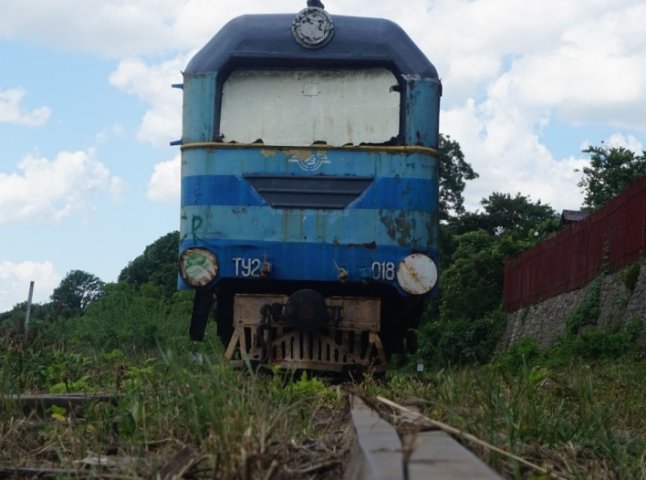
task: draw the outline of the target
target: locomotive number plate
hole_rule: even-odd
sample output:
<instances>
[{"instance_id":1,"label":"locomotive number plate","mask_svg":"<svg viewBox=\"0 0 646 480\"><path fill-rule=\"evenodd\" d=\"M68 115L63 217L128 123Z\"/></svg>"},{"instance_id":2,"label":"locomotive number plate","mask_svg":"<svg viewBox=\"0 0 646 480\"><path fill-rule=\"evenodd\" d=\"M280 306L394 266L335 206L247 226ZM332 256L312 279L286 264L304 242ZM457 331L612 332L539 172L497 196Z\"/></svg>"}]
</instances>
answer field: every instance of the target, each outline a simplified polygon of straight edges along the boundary
<instances>
[{"instance_id":1,"label":"locomotive number plate","mask_svg":"<svg viewBox=\"0 0 646 480\"><path fill-rule=\"evenodd\" d=\"M376 261L371 264L371 272L373 280L386 280L390 281L395 279L396 272L395 271L395 264L392 262Z\"/></svg>"},{"instance_id":2,"label":"locomotive number plate","mask_svg":"<svg viewBox=\"0 0 646 480\"><path fill-rule=\"evenodd\" d=\"M259 277L261 272L262 263L261 259L257 258L251 258L235 257L231 260L233 260L235 267L235 276L240 277Z\"/></svg>"}]
</instances>

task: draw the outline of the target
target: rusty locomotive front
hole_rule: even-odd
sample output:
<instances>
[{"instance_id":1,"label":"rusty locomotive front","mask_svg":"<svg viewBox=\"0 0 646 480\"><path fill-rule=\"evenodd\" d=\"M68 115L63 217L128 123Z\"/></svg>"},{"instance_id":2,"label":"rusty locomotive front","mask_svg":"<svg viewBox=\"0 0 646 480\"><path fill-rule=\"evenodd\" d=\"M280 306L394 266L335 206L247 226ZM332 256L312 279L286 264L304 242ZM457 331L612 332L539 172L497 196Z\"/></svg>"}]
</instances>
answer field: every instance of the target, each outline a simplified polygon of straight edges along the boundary
<instances>
[{"instance_id":1,"label":"rusty locomotive front","mask_svg":"<svg viewBox=\"0 0 646 480\"><path fill-rule=\"evenodd\" d=\"M196 290L190 334L195 341L203 338L210 312L216 311L217 332L225 345L227 359L326 371L339 371L358 366L385 371L389 355L415 346L414 331L437 281L438 231L438 122L441 85L435 68L399 26L389 20L331 15L320 6L306 8L297 14L245 15L228 22L191 60L183 73L183 114L179 288Z\"/></svg>"}]
</instances>

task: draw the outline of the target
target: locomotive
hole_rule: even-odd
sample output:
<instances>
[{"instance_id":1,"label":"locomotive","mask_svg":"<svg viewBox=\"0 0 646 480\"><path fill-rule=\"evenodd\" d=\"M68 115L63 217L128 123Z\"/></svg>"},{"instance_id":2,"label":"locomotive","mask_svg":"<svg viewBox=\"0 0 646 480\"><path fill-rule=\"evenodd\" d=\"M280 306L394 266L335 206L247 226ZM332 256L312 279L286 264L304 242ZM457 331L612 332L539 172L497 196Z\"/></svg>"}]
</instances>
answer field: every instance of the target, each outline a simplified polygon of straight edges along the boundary
<instances>
[{"instance_id":1,"label":"locomotive","mask_svg":"<svg viewBox=\"0 0 646 480\"><path fill-rule=\"evenodd\" d=\"M386 19L330 15L319 2L311 2L297 14L243 15L228 22L189 62L183 74L183 115L181 147L181 208L178 288L196 290L189 336L202 341L210 314L215 313L217 333L225 345L225 357L235 364L250 362L287 368L336 372L358 367L384 372L391 354L415 348L415 329L437 282L438 246L438 127L441 84L434 66L399 26Z\"/></svg>"}]
</instances>

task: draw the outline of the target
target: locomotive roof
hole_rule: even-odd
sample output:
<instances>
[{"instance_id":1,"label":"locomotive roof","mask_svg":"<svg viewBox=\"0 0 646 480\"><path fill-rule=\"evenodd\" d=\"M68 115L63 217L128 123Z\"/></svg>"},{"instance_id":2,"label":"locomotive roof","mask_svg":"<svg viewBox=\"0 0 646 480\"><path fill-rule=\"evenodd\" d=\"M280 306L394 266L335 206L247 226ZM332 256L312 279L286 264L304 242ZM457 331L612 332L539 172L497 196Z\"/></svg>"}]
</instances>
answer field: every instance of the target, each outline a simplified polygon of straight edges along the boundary
<instances>
[{"instance_id":1,"label":"locomotive roof","mask_svg":"<svg viewBox=\"0 0 646 480\"><path fill-rule=\"evenodd\" d=\"M328 44L318 49L310 49L300 46L293 37L291 28L296 14L260 14L239 16L227 23L191 60L184 73L192 74L219 71L230 62L254 64L261 63L280 65L301 64L323 65L330 64L366 64L394 66L402 75L417 75L429 79L438 79L437 71L433 65L400 27L392 21L374 18L342 16L331 16L334 23L334 35Z\"/></svg>"}]
</instances>

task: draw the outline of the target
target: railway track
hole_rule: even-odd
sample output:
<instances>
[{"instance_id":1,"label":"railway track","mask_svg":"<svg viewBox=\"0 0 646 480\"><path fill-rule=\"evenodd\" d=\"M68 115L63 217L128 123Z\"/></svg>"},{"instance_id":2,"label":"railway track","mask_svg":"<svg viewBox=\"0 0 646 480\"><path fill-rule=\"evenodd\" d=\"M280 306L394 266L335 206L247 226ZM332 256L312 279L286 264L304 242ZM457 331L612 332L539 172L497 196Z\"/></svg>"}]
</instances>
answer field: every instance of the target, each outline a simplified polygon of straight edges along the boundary
<instances>
[{"instance_id":1,"label":"railway track","mask_svg":"<svg viewBox=\"0 0 646 480\"><path fill-rule=\"evenodd\" d=\"M346 468L344 480L420 480L425 479L452 480L465 479L502 480L499 475L446 432L438 429L427 431L415 431L401 438L394 426L379 416L377 412L358 397L351 396L351 415L356 437ZM409 421L414 422L420 420L409 414ZM389 402L391 407L396 404Z\"/></svg>"},{"instance_id":2,"label":"railway track","mask_svg":"<svg viewBox=\"0 0 646 480\"><path fill-rule=\"evenodd\" d=\"M455 438L478 444L501 455L506 456L545 477L560 478L549 471L442 423L435 421L412 410L382 397L364 399L350 392L349 397L350 410L348 431L355 434L344 457L331 463L343 463L343 480L414 480L431 479L448 480L467 479L499 480L503 478L459 442ZM113 456L102 456L91 461L87 460L78 469L70 470L52 468L0 466L0 479L24 477L37 478L58 478L62 476L77 478L95 478L99 469L110 476L119 475L120 468L127 467L127 461L145 461L146 459L125 459ZM106 394L85 395L79 394L63 395L27 395L4 398L15 403L26 416L44 411L53 405L69 406L82 410L84 404L91 402L115 402L115 396ZM185 445L157 471L150 473L158 479L201 478L199 463L209 455L202 455ZM270 468L262 475L263 480L274 480L293 477L285 474L290 469L282 468L278 460L272 460ZM329 480L336 477L334 472L321 470L319 478L316 468L312 468L304 478ZM378 413L388 408L398 421L386 420ZM235 477L244 480L251 480L258 477L252 476ZM393 424L398 423L397 430Z\"/></svg>"}]
</instances>

